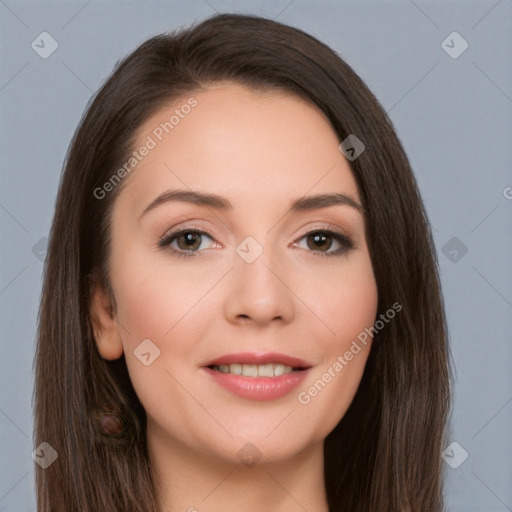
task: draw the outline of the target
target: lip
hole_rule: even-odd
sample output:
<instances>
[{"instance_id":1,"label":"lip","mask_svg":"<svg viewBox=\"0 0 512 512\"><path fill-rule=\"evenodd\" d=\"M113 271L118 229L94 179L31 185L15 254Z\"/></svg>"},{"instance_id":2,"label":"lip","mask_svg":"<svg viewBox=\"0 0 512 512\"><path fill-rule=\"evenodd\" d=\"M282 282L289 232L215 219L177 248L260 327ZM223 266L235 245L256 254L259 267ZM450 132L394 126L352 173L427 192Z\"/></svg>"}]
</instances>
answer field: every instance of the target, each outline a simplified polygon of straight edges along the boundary
<instances>
[{"instance_id":1,"label":"lip","mask_svg":"<svg viewBox=\"0 0 512 512\"><path fill-rule=\"evenodd\" d=\"M286 365L295 368L308 369L313 365L308 362L299 358L280 353L273 352L265 353L253 353L245 352L243 353L239 353L227 354L217 358L207 363L205 366L213 366L226 365L238 363L241 364L255 364L260 365L273 363Z\"/></svg>"},{"instance_id":2,"label":"lip","mask_svg":"<svg viewBox=\"0 0 512 512\"><path fill-rule=\"evenodd\" d=\"M309 369L294 371L290 373L275 377L248 377L226 373L206 367L200 368L206 372L211 379L222 387L243 398L262 401L276 400L289 394L295 388L301 384L309 373Z\"/></svg>"},{"instance_id":3,"label":"lip","mask_svg":"<svg viewBox=\"0 0 512 512\"><path fill-rule=\"evenodd\" d=\"M275 353L241 353L229 354L216 358L201 368L214 382L238 396L247 399L263 401L275 400L285 396L302 383L307 376L312 365L308 362L299 358L274 352ZM273 363L285 365L301 369L275 377L248 377L220 372L209 367L236 363L261 365Z\"/></svg>"}]
</instances>

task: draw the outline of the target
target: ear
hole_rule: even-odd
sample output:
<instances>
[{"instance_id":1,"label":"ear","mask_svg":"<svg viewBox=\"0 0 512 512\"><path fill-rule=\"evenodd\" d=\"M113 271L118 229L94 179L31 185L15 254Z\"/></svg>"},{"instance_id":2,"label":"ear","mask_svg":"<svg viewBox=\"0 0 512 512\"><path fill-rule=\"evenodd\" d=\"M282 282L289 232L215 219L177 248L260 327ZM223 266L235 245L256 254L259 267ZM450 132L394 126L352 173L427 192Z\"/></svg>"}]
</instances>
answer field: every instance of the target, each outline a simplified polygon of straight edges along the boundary
<instances>
[{"instance_id":1,"label":"ear","mask_svg":"<svg viewBox=\"0 0 512 512\"><path fill-rule=\"evenodd\" d=\"M91 322L97 347L100 354L104 359L113 360L120 358L123 353L123 348L121 338L119 334L119 328L110 296L105 289L100 283L97 282L92 285L91 293L90 314Z\"/></svg>"}]
</instances>

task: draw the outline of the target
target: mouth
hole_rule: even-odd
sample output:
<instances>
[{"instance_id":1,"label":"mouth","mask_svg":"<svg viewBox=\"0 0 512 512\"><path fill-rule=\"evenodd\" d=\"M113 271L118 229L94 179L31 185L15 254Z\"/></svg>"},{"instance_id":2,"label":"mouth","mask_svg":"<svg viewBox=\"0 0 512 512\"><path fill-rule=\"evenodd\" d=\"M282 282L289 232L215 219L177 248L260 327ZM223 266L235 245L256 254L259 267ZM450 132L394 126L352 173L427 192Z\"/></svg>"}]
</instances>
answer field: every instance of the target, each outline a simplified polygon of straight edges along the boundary
<instances>
[{"instance_id":1,"label":"mouth","mask_svg":"<svg viewBox=\"0 0 512 512\"><path fill-rule=\"evenodd\" d=\"M212 370L247 377L276 377L290 373L307 370L313 365L308 362L299 358L285 354L277 353L239 353L227 354L210 361L204 366Z\"/></svg>"},{"instance_id":2,"label":"mouth","mask_svg":"<svg viewBox=\"0 0 512 512\"><path fill-rule=\"evenodd\" d=\"M238 354L229 354L210 361L202 368L215 383L240 397L253 400L274 400L286 396L302 382L304 381L313 365L302 359L284 354L272 353L240 353Z\"/></svg>"}]
</instances>

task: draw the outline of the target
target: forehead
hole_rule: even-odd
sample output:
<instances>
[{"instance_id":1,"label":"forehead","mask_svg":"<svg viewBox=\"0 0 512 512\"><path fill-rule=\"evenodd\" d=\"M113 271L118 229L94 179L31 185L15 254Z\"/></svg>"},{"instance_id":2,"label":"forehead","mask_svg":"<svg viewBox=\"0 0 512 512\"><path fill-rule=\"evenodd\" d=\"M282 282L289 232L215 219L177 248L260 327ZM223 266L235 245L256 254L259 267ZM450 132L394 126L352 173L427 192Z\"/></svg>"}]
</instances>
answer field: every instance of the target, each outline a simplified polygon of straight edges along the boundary
<instances>
[{"instance_id":1,"label":"forehead","mask_svg":"<svg viewBox=\"0 0 512 512\"><path fill-rule=\"evenodd\" d=\"M160 109L139 128L134 150L148 147L128 179L122 194L140 209L140 202L145 201L167 189L197 189L230 197L235 205L259 208L270 201L286 201L288 196L293 199L308 194L336 191L347 194L359 201L357 187L348 162L338 148L339 140L327 119L316 107L295 95L279 91L259 92L235 83L219 83L205 91L193 92Z\"/></svg>"}]
</instances>

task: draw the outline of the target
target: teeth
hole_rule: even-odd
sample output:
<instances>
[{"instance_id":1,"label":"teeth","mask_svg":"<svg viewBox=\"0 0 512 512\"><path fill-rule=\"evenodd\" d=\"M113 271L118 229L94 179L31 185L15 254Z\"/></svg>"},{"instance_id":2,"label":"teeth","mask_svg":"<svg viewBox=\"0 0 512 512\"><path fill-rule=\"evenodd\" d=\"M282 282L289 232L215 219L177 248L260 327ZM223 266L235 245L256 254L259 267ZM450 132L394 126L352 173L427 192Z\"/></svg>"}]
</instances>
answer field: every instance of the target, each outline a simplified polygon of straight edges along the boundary
<instances>
[{"instance_id":1,"label":"teeth","mask_svg":"<svg viewBox=\"0 0 512 512\"><path fill-rule=\"evenodd\" d=\"M292 367L281 364L266 364L262 365L248 364L231 364L229 365L224 365L214 366L215 369L223 373L230 373L236 375L241 375L247 377L255 377L259 376L266 377L271 377L278 376L289 373L293 371Z\"/></svg>"},{"instance_id":2,"label":"teeth","mask_svg":"<svg viewBox=\"0 0 512 512\"><path fill-rule=\"evenodd\" d=\"M270 377L274 376L274 370L272 366L272 364L267 364L263 365L259 365L257 368L257 372L258 376Z\"/></svg>"},{"instance_id":3,"label":"teeth","mask_svg":"<svg viewBox=\"0 0 512 512\"><path fill-rule=\"evenodd\" d=\"M246 364L242 365L242 375L248 377L257 377L258 375L258 366L253 364Z\"/></svg>"},{"instance_id":4,"label":"teeth","mask_svg":"<svg viewBox=\"0 0 512 512\"><path fill-rule=\"evenodd\" d=\"M289 373L288 369L292 370L291 369L291 367L282 365L276 365L276 367L274 371L274 375L277 376L279 376L285 373Z\"/></svg>"}]
</instances>

